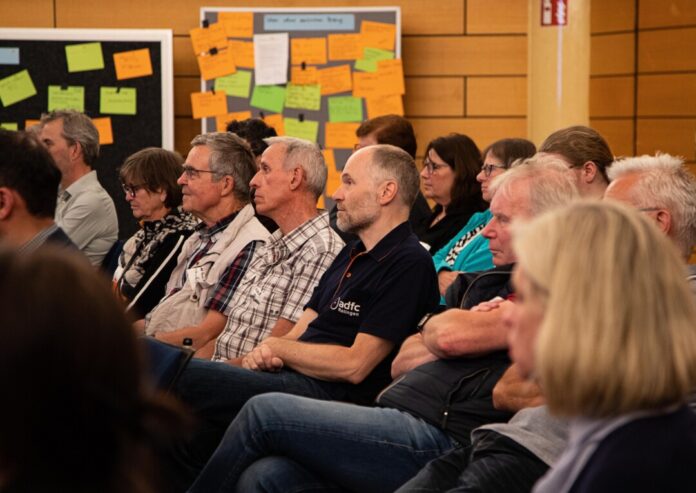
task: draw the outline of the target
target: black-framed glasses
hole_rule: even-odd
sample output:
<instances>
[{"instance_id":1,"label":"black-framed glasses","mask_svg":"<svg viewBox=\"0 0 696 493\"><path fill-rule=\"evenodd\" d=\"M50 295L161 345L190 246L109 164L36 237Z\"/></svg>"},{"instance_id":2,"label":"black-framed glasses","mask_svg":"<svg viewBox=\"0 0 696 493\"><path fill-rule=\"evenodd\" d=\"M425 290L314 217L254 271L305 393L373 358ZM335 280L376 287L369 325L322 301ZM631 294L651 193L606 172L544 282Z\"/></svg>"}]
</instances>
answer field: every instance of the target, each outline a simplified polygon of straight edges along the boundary
<instances>
[{"instance_id":1,"label":"black-framed glasses","mask_svg":"<svg viewBox=\"0 0 696 493\"><path fill-rule=\"evenodd\" d=\"M502 165L492 164L484 164L481 169L481 170L486 178L490 177L494 169L506 169L506 166Z\"/></svg>"},{"instance_id":2,"label":"black-framed glasses","mask_svg":"<svg viewBox=\"0 0 696 493\"><path fill-rule=\"evenodd\" d=\"M136 194L140 189L144 188L144 185L135 185L123 183L121 183L122 188L125 194L130 197L134 198Z\"/></svg>"},{"instance_id":3,"label":"black-framed glasses","mask_svg":"<svg viewBox=\"0 0 696 493\"><path fill-rule=\"evenodd\" d=\"M431 175L436 172L440 169L445 168L450 166L447 164L443 164L433 163L430 159L426 158L425 158L423 162L423 166L425 170L426 170L428 175Z\"/></svg>"},{"instance_id":4,"label":"black-framed glasses","mask_svg":"<svg viewBox=\"0 0 696 493\"><path fill-rule=\"evenodd\" d=\"M200 173L207 173L216 174L217 172L215 171L198 169L192 166L188 165L183 165L183 172L189 179L194 178L198 178L200 175Z\"/></svg>"}]
</instances>

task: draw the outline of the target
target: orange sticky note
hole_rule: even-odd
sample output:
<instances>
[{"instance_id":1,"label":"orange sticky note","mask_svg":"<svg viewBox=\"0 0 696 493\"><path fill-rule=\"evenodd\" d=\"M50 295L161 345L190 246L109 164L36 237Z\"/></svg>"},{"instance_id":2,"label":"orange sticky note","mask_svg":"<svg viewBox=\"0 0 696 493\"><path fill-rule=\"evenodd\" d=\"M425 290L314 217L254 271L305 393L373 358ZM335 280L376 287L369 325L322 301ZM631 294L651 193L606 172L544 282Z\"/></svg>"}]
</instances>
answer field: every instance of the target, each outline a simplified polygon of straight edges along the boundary
<instances>
[{"instance_id":1,"label":"orange sticky note","mask_svg":"<svg viewBox=\"0 0 696 493\"><path fill-rule=\"evenodd\" d=\"M298 85L318 84L318 72L317 67L313 66L308 66L303 69L300 67L293 66L291 69L291 83Z\"/></svg>"},{"instance_id":2,"label":"orange sticky note","mask_svg":"<svg viewBox=\"0 0 696 493\"><path fill-rule=\"evenodd\" d=\"M325 210L325 203L324 196L323 194L319 196L317 202L317 209L324 210Z\"/></svg>"},{"instance_id":3,"label":"orange sticky note","mask_svg":"<svg viewBox=\"0 0 696 493\"><path fill-rule=\"evenodd\" d=\"M116 53L113 56L116 75L117 80L120 80L152 75L153 73L149 48Z\"/></svg>"},{"instance_id":4,"label":"orange sticky note","mask_svg":"<svg viewBox=\"0 0 696 493\"><path fill-rule=\"evenodd\" d=\"M327 122L325 125L325 148L336 148L353 149L358 140L356 133L360 123L337 123Z\"/></svg>"},{"instance_id":5,"label":"orange sticky note","mask_svg":"<svg viewBox=\"0 0 696 493\"><path fill-rule=\"evenodd\" d=\"M24 129L26 130L35 125L39 125L40 124L40 120L27 119L26 121L25 119L25 125Z\"/></svg>"},{"instance_id":6,"label":"orange sticky note","mask_svg":"<svg viewBox=\"0 0 696 493\"><path fill-rule=\"evenodd\" d=\"M328 169L326 188L326 194L328 197L332 197L341 184L341 172L336 169L335 165L329 165L327 162L327 171Z\"/></svg>"},{"instance_id":7,"label":"orange sticky note","mask_svg":"<svg viewBox=\"0 0 696 493\"><path fill-rule=\"evenodd\" d=\"M209 52L211 48L221 49L227 46L227 39L225 29L220 23L210 24L208 28L195 28L189 31L194 53L197 55L205 52Z\"/></svg>"},{"instance_id":8,"label":"orange sticky note","mask_svg":"<svg viewBox=\"0 0 696 493\"><path fill-rule=\"evenodd\" d=\"M378 72L353 72L353 82L352 95L355 97L374 98L383 95L380 86L380 78Z\"/></svg>"},{"instance_id":9,"label":"orange sticky note","mask_svg":"<svg viewBox=\"0 0 696 493\"><path fill-rule=\"evenodd\" d=\"M348 64L317 70L317 80L321 87L321 95L328 95L350 91L352 88L351 69Z\"/></svg>"},{"instance_id":10,"label":"orange sticky note","mask_svg":"<svg viewBox=\"0 0 696 493\"><path fill-rule=\"evenodd\" d=\"M329 60L354 60L362 58L362 47L361 34L357 33L351 33L349 34L332 34L328 36Z\"/></svg>"},{"instance_id":11,"label":"orange sticky note","mask_svg":"<svg viewBox=\"0 0 696 493\"><path fill-rule=\"evenodd\" d=\"M231 51L229 49L220 51L215 54L204 54L197 56L197 60L202 79L211 80L220 77L232 74L236 72L236 66Z\"/></svg>"},{"instance_id":12,"label":"orange sticky note","mask_svg":"<svg viewBox=\"0 0 696 493\"><path fill-rule=\"evenodd\" d=\"M277 134L280 136L286 135L285 134L283 116L282 114L274 114L270 115L266 115L263 119L266 124L271 127L275 129Z\"/></svg>"},{"instance_id":13,"label":"orange sticky note","mask_svg":"<svg viewBox=\"0 0 696 493\"><path fill-rule=\"evenodd\" d=\"M197 119L228 114L226 93L223 91L216 91L215 93L211 92L199 92L191 94L191 99L193 118Z\"/></svg>"},{"instance_id":14,"label":"orange sticky note","mask_svg":"<svg viewBox=\"0 0 696 493\"><path fill-rule=\"evenodd\" d=\"M232 54L232 56L237 67L248 68L254 68L255 64L254 59L254 44L250 41L243 41L231 40L228 44L228 49Z\"/></svg>"},{"instance_id":15,"label":"orange sticky note","mask_svg":"<svg viewBox=\"0 0 696 493\"><path fill-rule=\"evenodd\" d=\"M322 65L327 63L326 38L291 38L291 64L300 66L303 62L308 65L311 64Z\"/></svg>"},{"instance_id":16,"label":"orange sticky note","mask_svg":"<svg viewBox=\"0 0 696 493\"><path fill-rule=\"evenodd\" d=\"M220 12L218 15L218 23L223 24L227 37L242 38L251 38L253 35L253 12Z\"/></svg>"},{"instance_id":17,"label":"orange sticky note","mask_svg":"<svg viewBox=\"0 0 696 493\"><path fill-rule=\"evenodd\" d=\"M111 117L103 117L101 118L93 118L92 121L98 131L99 135L99 144L101 145L114 144L111 121Z\"/></svg>"},{"instance_id":18,"label":"orange sticky note","mask_svg":"<svg viewBox=\"0 0 696 493\"><path fill-rule=\"evenodd\" d=\"M377 62L377 73L379 76L384 94L405 94L403 67L401 59L393 59L391 60L382 60Z\"/></svg>"},{"instance_id":19,"label":"orange sticky note","mask_svg":"<svg viewBox=\"0 0 696 493\"><path fill-rule=\"evenodd\" d=\"M396 32L396 24L385 23L363 20L361 23L361 34L363 34L363 42L368 42L368 46L370 47L393 51L395 46Z\"/></svg>"},{"instance_id":20,"label":"orange sticky note","mask_svg":"<svg viewBox=\"0 0 696 493\"><path fill-rule=\"evenodd\" d=\"M402 116L404 115L403 101L402 96L397 94L397 95L376 96L366 99L367 114L368 120L383 115L394 114Z\"/></svg>"},{"instance_id":21,"label":"orange sticky note","mask_svg":"<svg viewBox=\"0 0 696 493\"><path fill-rule=\"evenodd\" d=\"M322 153L327 167L331 168L331 167L335 169L336 167L335 155L333 149L325 149L321 151Z\"/></svg>"},{"instance_id":22,"label":"orange sticky note","mask_svg":"<svg viewBox=\"0 0 696 493\"><path fill-rule=\"evenodd\" d=\"M216 130L219 132L224 132L228 130L226 130L227 124L235 120L240 121L252 118L251 111L242 111L240 112L232 112L225 115L216 116Z\"/></svg>"}]
</instances>

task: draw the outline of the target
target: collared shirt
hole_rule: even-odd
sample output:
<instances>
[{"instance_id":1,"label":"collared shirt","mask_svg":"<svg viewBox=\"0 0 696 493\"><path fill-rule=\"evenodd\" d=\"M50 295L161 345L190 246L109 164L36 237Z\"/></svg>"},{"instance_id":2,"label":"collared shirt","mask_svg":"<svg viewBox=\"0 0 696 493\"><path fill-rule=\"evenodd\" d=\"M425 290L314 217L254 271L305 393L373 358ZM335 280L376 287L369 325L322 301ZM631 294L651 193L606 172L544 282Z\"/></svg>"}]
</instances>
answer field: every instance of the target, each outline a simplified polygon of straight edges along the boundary
<instances>
[{"instance_id":1,"label":"collared shirt","mask_svg":"<svg viewBox=\"0 0 696 493\"><path fill-rule=\"evenodd\" d=\"M99 265L118 237L118 221L114 204L111 198L98 181L96 171L91 171L60 192L55 214L55 221L86 256L93 265Z\"/></svg>"},{"instance_id":2,"label":"collared shirt","mask_svg":"<svg viewBox=\"0 0 696 493\"><path fill-rule=\"evenodd\" d=\"M227 305L228 320L224 330L217 339L214 360L230 359L245 354L253 349L271 330L278 319L283 318L293 322L298 320L311 293L321 276L342 248L343 242L329 226L328 214L324 213L308 221L285 236L278 229L264 246L259 246L249 267Z\"/></svg>"},{"instance_id":3,"label":"collared shirt","mask_svg":"<svg viewBox=\"0 0 696 493\"><path fill-rule=\"evenodd\" d=\"M64 247L77 249L77 248L62 230L54 222L53 224L37 233L34 237L22 245L17 251L21 254L27 254L35 251L45 244L49 243Z\"/></svg>"}]
</instances>

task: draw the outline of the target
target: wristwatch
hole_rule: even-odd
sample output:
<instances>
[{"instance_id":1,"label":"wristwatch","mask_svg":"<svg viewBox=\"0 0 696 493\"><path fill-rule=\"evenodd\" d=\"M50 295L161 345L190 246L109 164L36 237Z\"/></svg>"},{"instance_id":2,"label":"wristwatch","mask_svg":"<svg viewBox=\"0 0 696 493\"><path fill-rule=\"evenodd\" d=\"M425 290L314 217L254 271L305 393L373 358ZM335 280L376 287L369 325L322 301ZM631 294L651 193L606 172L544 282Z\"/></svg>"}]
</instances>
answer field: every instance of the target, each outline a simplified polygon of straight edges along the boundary
<instances>
[{"instance_id":1,"label":"wristwatch","mask_svg":"<svg viewBox=\"0 0 696 493\"><path fill-rule=\"evenodd\" d=\"M417 325L417 330L420 334L423 331L424 327L430 318L437 314L437 313L433 312L429 312L423 316Z\"/></svg>"}]
</instances>

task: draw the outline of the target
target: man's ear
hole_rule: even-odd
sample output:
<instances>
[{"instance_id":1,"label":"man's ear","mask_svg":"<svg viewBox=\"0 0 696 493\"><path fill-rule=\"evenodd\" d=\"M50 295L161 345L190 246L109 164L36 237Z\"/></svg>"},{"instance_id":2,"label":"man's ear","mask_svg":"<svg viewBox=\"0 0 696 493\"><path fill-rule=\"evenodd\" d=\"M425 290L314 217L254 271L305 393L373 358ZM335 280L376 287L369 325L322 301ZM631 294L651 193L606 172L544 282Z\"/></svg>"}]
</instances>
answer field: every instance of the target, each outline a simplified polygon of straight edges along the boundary
<instances>
[{"instance_id":1,"label":"man's ear","mask_svg":"<svg viewBox=\"0 0 696 493\"><path fill-rule=\"evenodd\" d=\"M583 164L582 169L582 176L583 182L588 183L592 183L596 178L599 173L599 170L596 164L592 161L588 161Z\"/></svg>"},{"instance_id":2,"label":"man's ear","mask_svg":"<svg viewBox=\"0 0 696 493\"><path fill-rule=\"evenodd\" d=\"M380 185L378 192L378 200L380 205L384 206L389 204L394 200L398 193L398 186L395 180L387 180Z\"/></svg>"},{"instance_id":3,"label":"man's ear","mask_svg":"<svg viewBox=\"0 0 696 493\"><path fill-rule=\"evenodd\" d=\"M15 199L14 192L13 194L12 190L6 187L0 187L0 220L6 220L10 215L14 209Z\"/></svg>"},{"instance_id":4,"label":"man's ear","mask_svg":"<svg viewBox=\"0 0 696 493\"><path fill-rule=\"evenodd\" d=\"M234 187L234 178L230 175L225 175L218 181L222 184L221 195L224 196L229 195L233 193Z\"/></svg>"},{"instance_id":5,"label":"man's ear","mask_svg":"<svg viewBox=\"0 0 696 493\"><path fill-rule=\"evenodd\" d=\"M658 226L663 233L671 237L672 223L671 213L665 209L660 209L656 212L655 219Z\"/></svg>"},{"instance_id":6,"label":"man's ear","mask_svg":"<svg viewBox=\"0 0 696 493\"><path fill-rule=\"evenodd\" d=\"M75 161L79 158L83 158L81 159L84 160L84 155L82 147L80 143L76 142L68 147L69 151L69 156L71 161Z\"/></svg>"},{"instance_id":7,"label":"man's ear","mask_svg":"<svg viewBox=\"0 0 696 493\"><path fill-rule=\"evenodd\" d=\"M290 189L295 190L299 187L303 180L304 176L304 170L298 166L292 170L292 174L290 182Z\"/></svg>"}]
</instances>

